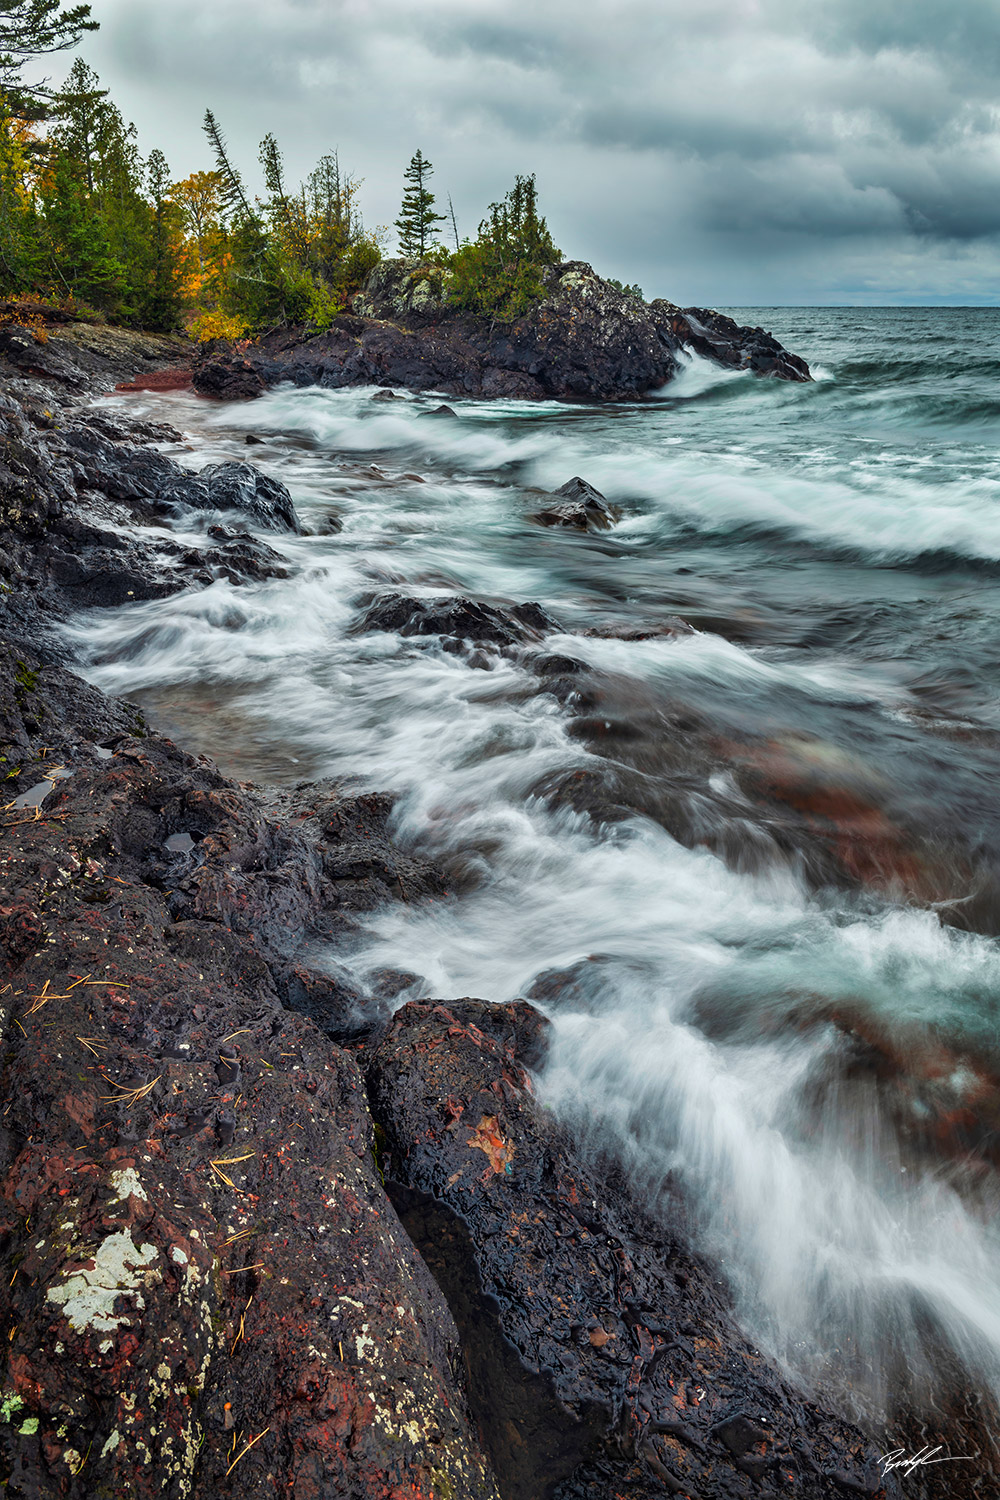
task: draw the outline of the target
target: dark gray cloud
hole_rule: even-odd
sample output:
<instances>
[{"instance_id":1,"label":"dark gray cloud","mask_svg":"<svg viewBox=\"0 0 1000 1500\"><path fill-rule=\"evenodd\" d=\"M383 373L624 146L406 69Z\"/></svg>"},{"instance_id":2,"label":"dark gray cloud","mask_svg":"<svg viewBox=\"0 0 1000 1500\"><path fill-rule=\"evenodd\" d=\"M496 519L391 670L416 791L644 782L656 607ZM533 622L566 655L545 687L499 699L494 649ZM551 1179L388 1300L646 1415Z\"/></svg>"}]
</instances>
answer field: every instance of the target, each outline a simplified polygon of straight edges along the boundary
<instances>
[{"instance_id":1,"label":"dark gray cloud","mask_svg":"<svg viewBox=\"0 0 1000 1500\"><path fill-rule=\"evenodd\" d=\"M319 154L337 145L346 166L365 179L363 202L368 222L390 224L398 209L402 170L417 145L435 164L438 193L452 192L462 231L473 232L489 201L503 194L517 172L535 171L552 230L565 251L675 300L724 303L835 300L1000 300L1000 123L996 97L1000 42L995 0L637 0L440 0L94 0L104 30L82 48L139 129L145 147L163 146L178 176L209 163L199 121L210 104L252 178L259 139L270 129L278 135L293 175L307 172Z\"/></svg>"}]
</instances>

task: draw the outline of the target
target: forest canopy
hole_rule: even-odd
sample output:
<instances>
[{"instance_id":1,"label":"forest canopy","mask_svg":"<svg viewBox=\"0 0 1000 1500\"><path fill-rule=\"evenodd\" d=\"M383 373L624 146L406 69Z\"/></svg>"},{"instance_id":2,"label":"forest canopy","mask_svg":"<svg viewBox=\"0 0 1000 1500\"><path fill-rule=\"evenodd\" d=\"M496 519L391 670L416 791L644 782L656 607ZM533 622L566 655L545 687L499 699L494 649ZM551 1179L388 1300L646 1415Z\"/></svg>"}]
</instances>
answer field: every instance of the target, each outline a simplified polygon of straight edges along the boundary
<instances>
[{"instance_id":1,"label":"forest canopy","mask_svg":"<svg viewBox=\"0 0 1000 1500\"><path fill-rule=\"evenodd\" d=\"M142 156L136 134L90 67L78 57L60 88L22 79L28 61L75 44L94 25L88 4L66 8L57 0L0 0L0 297L54 304L152 330L188 329L197 338L253 336L284 324L326 329L365 282L390 242L388 228L366 228L360 212L361 181L342 166L336 149L322 154L303 182L289 182L280 145L270 133L260 142L257 182L252 187L210 108L204 115L205 167L177 181L159 148ZM450 198L448 215L438 212L428 184L434 169L418 149L402 174L401 209L396 223L400 254L419 267L427 261L445 298L470 311L514 319L542 294L541 269L560 255L538 210L534 176L519 177L505 198L489 206L475 240L460 241ZM440 243L441 224L450 224L455 249Z\"/></svg>"}]
</instances>

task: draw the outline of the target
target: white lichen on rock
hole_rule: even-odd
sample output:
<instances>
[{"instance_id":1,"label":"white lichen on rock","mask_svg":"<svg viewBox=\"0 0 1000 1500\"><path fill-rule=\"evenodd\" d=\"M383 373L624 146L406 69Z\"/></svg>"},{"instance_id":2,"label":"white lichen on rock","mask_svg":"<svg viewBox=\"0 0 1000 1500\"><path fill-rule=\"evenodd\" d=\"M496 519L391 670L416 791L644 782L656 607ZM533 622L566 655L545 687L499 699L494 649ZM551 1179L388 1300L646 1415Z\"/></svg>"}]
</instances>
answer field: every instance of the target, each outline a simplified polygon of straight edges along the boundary
<instances>
[{"instance_id":1,"label":"white lichen on rock","mask_svg":"<svg viewBox=\"0 0 1000 1500\"><path fill-rule=\"evenodd\" d=\"M124 1201L131 1197L137 1198L144 1202L148 1202L148 1196L135 1170L131 1167L112 1171L110 1179L112 1185L116 1192L118 1201Z\"/></svg>"},{"instance_id":2,"label":"white lichen on rock","mask_svg":"<svg viewBox=\"0 0 1000 1500\"><path fill-rule=\"evenodd\" d=\"M143 1290L161 1280L159 1271L151 1268L160 1255L155 1245L147 1243L137 1247L128 1231L109 1235L93 1254L91 1266L83 1266L70 1272L62 1285L51 1287L47 1294L47 1300L61 1307L64 1315L76 1332L83 1333L91 1329L112 1333L132 1321L126 1313L116 1313L115 1308L119 1297L129 1298L136 1308L145 1308Z\"/></svg>"}]
</instances>

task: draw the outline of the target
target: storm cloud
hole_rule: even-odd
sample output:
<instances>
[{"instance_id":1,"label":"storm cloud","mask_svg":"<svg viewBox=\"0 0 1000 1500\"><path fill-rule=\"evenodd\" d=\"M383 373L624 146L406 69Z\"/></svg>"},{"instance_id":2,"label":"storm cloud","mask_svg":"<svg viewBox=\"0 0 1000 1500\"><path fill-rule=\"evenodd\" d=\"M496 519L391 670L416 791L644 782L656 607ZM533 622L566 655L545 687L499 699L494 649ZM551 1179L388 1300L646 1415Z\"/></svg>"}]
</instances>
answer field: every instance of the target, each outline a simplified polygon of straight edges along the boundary
<instances>
[{"instance_id":1,"label":"storm cloud","mask_svg":"<svg viewBox=\"0 0 1000 1500\"><path fill-rule=\"evenodd\" d=\"M361 199L367 223L390 225L398 210L403 168L417 146L433 161L439 201L451 192L462 233L473 233L489 201L503 195L517 172L536 172L543 211L563 252L674 301L725 304L1000 300L1000 113L996 101L1000 30L995 0L624 0L613 7L587 0L295 0L94 0L102 31L80 49L140 131L142 146L164 148L177 176L212 164L199 126L206 105L214 109L249 180L256 180L257 143L267 130L277 134L293 177L307 172L322 152L338 147L343 165L365 180Z\"/></svg>"}]
</instances>

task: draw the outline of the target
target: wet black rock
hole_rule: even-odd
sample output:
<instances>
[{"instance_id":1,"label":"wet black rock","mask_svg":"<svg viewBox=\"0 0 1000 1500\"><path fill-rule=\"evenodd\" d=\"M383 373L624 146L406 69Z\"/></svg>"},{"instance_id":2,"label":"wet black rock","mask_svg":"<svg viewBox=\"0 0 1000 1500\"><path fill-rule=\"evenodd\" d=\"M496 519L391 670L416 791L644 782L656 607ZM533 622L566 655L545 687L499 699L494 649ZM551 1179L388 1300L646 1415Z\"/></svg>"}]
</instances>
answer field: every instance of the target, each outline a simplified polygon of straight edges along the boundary
<instances>
[{"instance_id":1,"label":"wet black rock","mask_svg":"<svg viewBox=\"0 0 1000 1500\"><path fill-rule=\"evenodd\" d=\"M309 1017L326 1035L341 1045L356 1046L383 1034L390 1016L390 1009L384 997L367 995L348 970L327 960L323 971L298 964L278 972L276 978L279 997L286 1008Z\"/></svg>"},{"instance_id":2,"label":"wet black rock","mask_svg":"<svg viewBox=\"0 0 1000 1500\"><path fill-rule=\"evenodd\" d=\"M229 461L204 468L198 477L207 491L207 502L202 508L239 511L247 515L253 524L270 530L300 533L301 529L289 491L285 485L248 464L236 461Z\"/></svg>"},{"instance_id":3,"label":"wet black rock","mask_svg":"<svg viewBox=\"0 0 1000 1500\"><path fill-rule=\"evenodd\" d=\"M257 369L244 357L236 355L228 346L223 346L222 350L214 354L206 351L201 354L196 365L194 376L194 385L200 395L219 400L241 400L250 399L261 394L265 388L265 383Z\"/></svg>"},{"instance_id":4,"label":"wet black rock","mask_svg":"<svg viewBox=\"0 0 1000 1500\"><path fill-rule=\"evenodd\" d=\"M337 318L327 332L316 336L303 329L281 330L265 336L250 350L229 350L218 344L204 354L193 378L200 393L227 400L252 396L279 382L330 387L377 385L492 399L632 400L663 387L679 369L677 354L688 332L701 342L710 357L726 364L743 359L754 371L794 379L808 378L808 368L760 330L702 323L674 332L672 304L647 304L623 293L583 262L565 262L543 269L543 298L522 317L506 322L453 309L440 278L422 281L410 261L382 261L355 302L353 314Z\"/></svg>"},{"instance_id":5,"label":"wet black rock","mask_svg":"<svg viewBox=\"0 0 1000 1500\"><path fill-rule=\"evenodd\" d=\"M260 581L271 578L286 578L290 576L290 569L280 554L256 537L218 525L208 527L208 534L216 545L200 553L196 551L185 554L185 561L206 571L213 577L222 577L237 585L250 581Z\"/></svg>"},{"instance_id":6,"label":"wet black rock","mask_svg":"<svg viewBox=\"0 0 1000 1500\"><path fill-rule=\"evenodd\" d=\"M553 653L539 655L531 659L530 664L532 670L542 677L576 676L586 670L586 665L582 662L575 658Z\"/></svg>"},{"instance_id":7,"label":"wet black rock","mask_svg":"<svg viewBox=\"0 0 1000 1500\"><path fill-rule=\"evenodd\" d=\"M355 628L358 634L376 631L394 631L404 636L439 636L458 642L488 643L499 646L515 646L561 627L539 604L531 603L501 607L463 598L420 600L398 594L387 594L373 601Z\"/></svg>"},{"instance_id":8,"label":"wet black rock","mask_svg":"<svg viewBox=\"0 0 1000 1500\"><path fill-rule=\"evenodd\" d=\"M583 531L607 530L620 518L620 511L611 505L601 493L588 482L576 476L554 492L560 503L546 508L532 515L531 519L545 526L566 528Z\"/></svg>"},{"instance_id":9,"label":"wet black rock","mask_svg":"<svg viewBox=\"0 0 1000 1500\"><path fill-rule=\"evenodd\" d=\"M806 361L788 351L769 333L758 327L749 328L738 325L729 317L716 311L690 308L682 310L667 301L657 300L649 305L650 314L664 333L686 347L724 367L748 370L756 375L799 382L810 381L812 377Z\"/></svg>"},{"instance_id":10,"label":"wet black rock","mask_svg":"<svg viewBox=\"0 0 1000 1500\"><path fill-rule=\"evenodd\" d=\"M401 1008L369 1063L370 1099L384 1138L381 1169L405 1225L446 1294L462 1338L470 1399L505 1500L606 1500L610 1494L657 1500L666 1492L714 1500L793 1491L833 1500L851 1485L860 1493L899 1495L898 1485L880 1482L877 1448L856 1429L809 1404L767 1364L736 1328L718 1280L666 1222L650 1220L615 1174L603 1174L581 1158L568 1134L537 1101L525 1067L537 1066L546 1048L546 1022L529 1004L495 1005L467 999L450 1002L414 1001Z\"/></svg>"}]
</instances>

